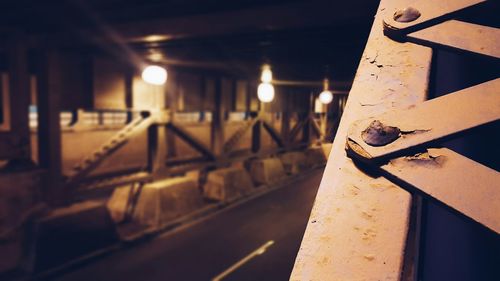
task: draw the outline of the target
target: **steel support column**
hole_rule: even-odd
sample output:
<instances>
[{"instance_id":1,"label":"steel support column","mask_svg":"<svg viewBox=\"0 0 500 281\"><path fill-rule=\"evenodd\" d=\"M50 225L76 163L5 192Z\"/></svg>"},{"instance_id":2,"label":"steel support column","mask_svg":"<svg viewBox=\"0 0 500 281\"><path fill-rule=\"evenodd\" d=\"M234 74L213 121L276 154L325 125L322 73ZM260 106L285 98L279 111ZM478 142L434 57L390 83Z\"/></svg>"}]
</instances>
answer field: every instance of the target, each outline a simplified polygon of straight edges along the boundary
<instances>
[{"instance_id":1,"label":"steel support column","mask_svg":"<svg viewBox=\"0 0 500 281\"><path fill-rule=\"evenodd\" d=\"M341 120L323 177L290 280L401 280L402 273L407 267L405 257L412 199L410 194L383 177L374 177L359 169L345 154L345 142L349 127L353 121L379 114L393 108L407 108L425 100L428 86L432 52L430 48L412 44L402 44L385 37L383 33L382 19L386 16L393 16L395 9L410 5L413 1L398 1L382 0L379 8L349 96L346 108Z\"/></svg>"},{"instance_id":2,"label":"steel support column","mask_svg":"<svg viewBox=\"0 0 500 281\"><path fill-rule=\"evenodd\" d=\"M224 140L224 131L223 129L224 123L225 103L222 90L222 80L219 76L215 82L214 108L214 111L212 112L211 133L210 135L211 139L211 146L212 152L216 155L220 156L223 152Z\"/></svg>"},{"instance_id":3,"label":"steel support column","mask_svg":"<svg viewBox=\"0 0 500 281\"><path fill-rule=\"evenodd\" d=\"M28 113L30 101L29 79L26 43L23 34L18 33L7 39L9 42L7 49L9 79L8 84L10 99L10 132L11 136L10 141L13 146L10 150L15 152L12 158L17 158L30 159L30 134L28 117Z\"/></svg>"},{"instance_id":4,"label":"steel support column","mask_svg":"<svg viewBox=\"0 0 500 281\"><path fill-rule=\"evenodd\" d=\"M60 120L60 116L61 80L60 58L56 50L48 49L40 51L38 57L38 67L37 71L38 83L38 141L39 163L40 167L46 169L48 173L47 180L42 190L45 200L54 205L59 205L64 203L66 195L63 189L62 178L61 137Z\"/></svg>"}]
</instances>

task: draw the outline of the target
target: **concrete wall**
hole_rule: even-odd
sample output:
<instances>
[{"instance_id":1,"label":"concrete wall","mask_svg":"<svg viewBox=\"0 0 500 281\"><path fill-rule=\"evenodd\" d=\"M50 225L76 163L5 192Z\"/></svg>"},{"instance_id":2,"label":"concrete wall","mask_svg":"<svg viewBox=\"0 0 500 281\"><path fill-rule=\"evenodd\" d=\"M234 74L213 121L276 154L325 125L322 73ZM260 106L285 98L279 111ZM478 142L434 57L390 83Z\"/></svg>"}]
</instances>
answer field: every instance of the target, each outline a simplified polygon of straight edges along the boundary
<instances>
[{"instance_id":1,"label":"concrete wall","mask_svg":"<svg viewBox=\"0 0 500 281\"><path fill-rule=\"evenodd\" d=\"M71 171L72 167L94 151L119 131L118 127L117 129L103 129L69 130L63 131L62 136L63 173L67 174ZM116 171L131 169L139 167L145 167L147 164L147 135L143 134L131 140L116 153L101 163L91 175L96 175ZM32 133L31 137L33 156L36 160L38 151L37 144L37 137L36 133Z\"/></svg>"},{"instance_id":2,"label":"concrete wall","mask_svg":"<svg viewBox=\"0 0 500 281\"><path fill-rule=\"evenodd\" d=\"M111 109L122 109L126 108L125 87L125 73L122 66L111 60L99 58L93 60L93 86L94 108Z\"/></svg>"},{"instance_id":3,"label":"concrete wall","mask_svg":"<svg viewBox=\"0 0 500 281\"><path fill-rule=\"evenodd\" d=\"M63 173L67 174L71 171L72 167L94 151L120 131L121 127L104 128L65 129L62 133L62 143ZM147 167L147 135L145 131L144 133L131 140L116 152L101 163L91 175L95 175L127 170L143 167ZM181 123L183 128L210 149L210 122ZM176 156L184 158L195 156L199 156L198 152L192 148L180 138L175 136L175 148ZM230 121L225 123L224 129L225 140L229 139L232 135L235 132L245 124L241 121ZM233 150L251 149L251 129L249 129L238 144L234 146ZM269 135L263 130L261 137L262 148L276 147L276 145ZM32 132L31 137L32 157L36 162L38 153L36 132ZM278 131L280 127L280 122L275 121L274 126Z\"/></svg>"},{"instance_id":4,"label":"concrete wall","mask_svg":"<svg viewBox=\"0 0 500 281\"><path fill-rule=\"evenodd\" d=\"M31 233L26 232L22 226L44 209L44 205L40 203L40 192L39 188L43 173L40 171L31 171L29 172L21 172L5 174L0 174L0 273L12 269L19 263L26 253L26 249L23 245L24 241Z\"/></svg>"}]
</instances>

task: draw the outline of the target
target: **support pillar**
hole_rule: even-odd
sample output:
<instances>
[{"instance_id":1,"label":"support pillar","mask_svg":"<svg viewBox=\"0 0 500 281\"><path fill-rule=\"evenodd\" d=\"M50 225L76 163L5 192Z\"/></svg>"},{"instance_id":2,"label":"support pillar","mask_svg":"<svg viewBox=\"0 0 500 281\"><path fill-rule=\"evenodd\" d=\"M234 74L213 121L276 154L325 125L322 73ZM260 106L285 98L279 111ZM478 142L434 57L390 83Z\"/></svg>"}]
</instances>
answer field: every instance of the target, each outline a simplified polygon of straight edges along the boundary
<instances>
[{"instance_id":1,"label":"support pillar","mask_svg":"<svg viewBox=\"0 0 500 281\"><path fill-rule=\"evenodd\" d=\"M169 119L168 117L168 122L174 122L175 118L174 119L178 106L178 90L177 85L174 84L175 74L171 72L170 77L170 83L167 94L168 113ZM165 139L167 144L166 151L166 158L176 158L176 148L175 135L172 131L165 132Z\"/></svg>"},{"instance_id":2,"label":"support pillar","mask_svg":"<svg viewBox=\"0 0 500 281\"><path fill-rule=\"evenodd\" d=\"M281 122L281 137L284 143L284 147L288 147L290 143L289 137L290 133L290 117L291 115L289 111L289 101L288 99L284 99L282 105L283 105L282 109Z\"/></svg>"},{"instance_id":3,"label":"support pillar","mask_svg":"<svg viewBox=\"0 0 500 281\"><path fill-rule=\"evenodd\" d=\"M47 179L42 189L44 198L50 205L59 205L64 204L67 195L67 191L63 189L62 174L61 140L60 115L61 79L60 58L56 50L50 49L40 51L38 58L37 80L38 96L38 139L39 163L40 167L47 170Z\"/></svg>"},{"instance_id":4,"label":"support pillar","mask_svg":"<svg viewBox=\"0 0 500 281\"><path fill-rule=\"evenodd\" d=\"M215 84L214 106L214 110L212 114L211 131L211 149L215 155L219 156L223 153L224 137L224 130L223 132L225 109L225 104L222 89L222 79L217 77Z\"/></svg>"},{"instance_id":5,"label":"support pillar","mask_svg":"<svg viewBox=\"0 0 500 281\"><path fill-rule=\"evenodd\" d=\"M309 146L311 142L311 128L314 117L314 97L313 93L310 93L308 110L306 116L306 123L304 124L303 131L302 142L308 145Z\"/></svg>"},{"instance_id":6,"label":"support pillar","mask_svg":"<svg viewBox=\"0 0 500 281\"><path fill-rule=\"evenodd\" d=\"M253 153L257 153L260 151L261 145L261 134L263 125L262 122L262 118L264 118L264 105L263 103L259 101L259 111L256 117L254 117L260 119L253 125L252 130L252 144L251 149Z\"/></svg>"},{"instance_id":7,"label":"support pillar","mask_svg":"<svg viewBox=\"0 0 500 281\"><path fill-rule=\"evenodd\" d=\"M151 125L148 131L148 163L149 171L154 178L161 178L168 173L165 162L169 153L175 153L175 149L174 134L167 131L167 125L170 120L167 105L168 104L167 97L166 87L162 87L162 92L163 94L160 98L159 104L160 108L155 117L155 124ZM172 148L172 152L168 150Z\"/></svg>"},{"instance_id":8,"label":"support pillar","mask_svg":"<svg viewBox=\"0 0 500 281\"><path fill-rule=\"evenodd\" d=\"M30 91L29 87L30 83L28 69L26 43L22 34L16 34L11 39L11 44L8 45L7 51L9 68L8 69L9 79L8 83L10 99L10 122L11 142L16 153L12 158L23 159L31 159L29 119Z\"/></svg>"}]
</instances>

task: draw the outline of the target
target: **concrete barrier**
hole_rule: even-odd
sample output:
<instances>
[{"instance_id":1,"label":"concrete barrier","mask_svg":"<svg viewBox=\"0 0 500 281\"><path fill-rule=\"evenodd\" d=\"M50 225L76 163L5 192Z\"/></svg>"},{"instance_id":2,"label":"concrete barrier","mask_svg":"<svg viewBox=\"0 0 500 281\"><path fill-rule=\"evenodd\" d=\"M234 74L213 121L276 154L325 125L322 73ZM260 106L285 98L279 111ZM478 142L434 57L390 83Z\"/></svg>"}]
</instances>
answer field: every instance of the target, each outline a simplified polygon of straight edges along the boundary
<instances>
[{"instance_id":1,"label":"concrete barrier","mask_svg":"<svg viewBox=\"0 0 500 281\"><path fill-rule=\"evenodd\" d=\"M290 152L280 155L280 158L286 173L291 174L296 174L308 168L309 168L307 161L306 155L302 152L295 151L297 152Z\"/></svg>"},{"instance_id":2,"label":"concrete barrier","mask_svg":"<svg viewBox=\"0 0 500 281\"><path fill-rule=\"evenodd\" d=\"M271 184L281 180L286 176L281 160L278 158L266 158L264 159L257 159L250 162L250 173L253 180L256 184Z\"/></svg>"},{"instance_id":3,"label":"concrete barrier","mask_svg":"<svg viewBox=\"0 0 500 281\"><path fill-rule=\"evenodd\" d=\"M323 149L323 147L314 147L307 149L305 153L306 157L306 162L308 167L315 167L320 166L326 164L327 158Z\"/></svg>"},{"instance_id":4,"label":"concrete barrier","mask_svg":"<svg viewBox=\"0 0 500 281\"><path fill-rule=\"evenodd\" d=\"M39 202L39 194L38 190L43 174L41 171L29 171L25 172L19 172L4 174L0 173L0 273L12 270L19 266L23 259L26 249L25 240L26 242L26 234L31 234L29 230L26 230L26 225L35 217L43 212L45 205Z\"/></svg>"},{"instance_id":5,"label":"concrete barrier","mask_svg":"<svg viewBox=\"0 0 500 281\"><path fill-rule=\"evenodd\" d=\"M67 207L54 210L44 217L35 222L35 249L34 272L44 271L55 267L114 245L119 241L115 226L104 203L93 201L88 201L79 203Z\"/></svg>"},{"instance_id":6,"label":"concrete barrier","mask_svg":"<svg viewBox=\"0 0 500 281\"><path fill-rule=\"evenodd\" d=\"M241 167L232 167L212 171L208 174L207 181L203 189L205 198L224 202L232 200L245 195L249 193L253 190L254 186L251 178L247 171Z\"/></svg>"},{"instance_id":7,"label":"concrete barrier","mask_svg":"<svg viewBox=\"0 0 500 281\"><path fill-rule=\"evenodd\" d=\"M143 225L148 225L157 228L168 222L197 210L205 205L201 193L198 188L197 182L191 178L187 177L178 177L158 181L144 185L142 190L139 196L132 216L132 220ZM117 188L113 193L107 204L114 221L116 222L123 221L131 186Z\"/></svg>"},{"instance_id":8,"label":"concrete barrier","mask_svg":"<svg viewBox=\"0 0 500 281\"><path fill-rule=\"evenodd\" d=\"M332 143L325 143L321 145L322 148L326 158L328 159L330 154L330 152L332 148Z\"/></svg>"}]
</instances>

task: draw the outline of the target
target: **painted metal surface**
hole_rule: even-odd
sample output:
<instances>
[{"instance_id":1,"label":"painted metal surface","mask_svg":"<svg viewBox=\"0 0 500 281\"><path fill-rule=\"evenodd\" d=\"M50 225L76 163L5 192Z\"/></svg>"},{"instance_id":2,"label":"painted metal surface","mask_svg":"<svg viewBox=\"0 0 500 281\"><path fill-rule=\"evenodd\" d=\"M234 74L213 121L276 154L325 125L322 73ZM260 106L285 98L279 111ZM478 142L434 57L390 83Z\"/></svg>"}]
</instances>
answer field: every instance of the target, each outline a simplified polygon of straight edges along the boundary
<instances>
[{"instance_id":1,"label":"painted metal surface","mask_svg":"<svg viewBox=\"0 0 500 281\"><path fill-rule=\"evenodd\" d=\"M496 122L500 119L500 105L497 92L500 87L500 78L492 80L402 110L394 110L353 123L348 133L347 150L349 156L367 163L376 170L383 160L391 160L380 168L386 177L396 183L413 191L419 192L436 200L498 233L500 229L500 219L498 207L500 202L499 186L500 173L447 149L428 149L425 153L410 154L427 147L431 144L467 131L473 128ZM427 28L410 34L406 37L409 41L440 48L450 48L498 58L500 51L496 43L500 29L451 20L433 26L436 21L442 20L444 15L428 19ZM396 12L395 17L400 16L405 18L402 22L417 22L420 14L409 14L408 9ZM450 7L462 9L456 5L445 8L451 13ZM437 9L444 11L443 6L438 4ZM406 157L390 159L402 155ZM388 27L384 21L386 32Z\"/></svg>"},{"instance_id":2,"label":"painted metal surface","mask_svg":"<svg viewBox=\"0 0 500 281\"><path fill-rule=\"evenodd\" d=\"M371 176L361 170L346 156L345 143L349 126L353 121L380 114L388 110L405 108L424 101L426 97L432 49L412 44L396 42L384 36L381 21L399 7L409 5L411 1L394 1L382 0L379 8L347 102L347 105L334 141L330 155L295 265L290 280L400 280L405 263L404 255L409 224L409 213L411 206L411 195L384 178Z\"/></svg>"},{"instance_id":3,"label":"painted metal surface","mask_svg":"<svg viewBox=\"0 0 500 281\"><path fill-rule=\"evenodd\" d=\"M426 196L433 198L478 222L496 232L500 234L500 191L500 173L446 148L436 149L432 148L423 153L393 159L387 164L380 167L386 177L406 188L422 193Z\"/></svg>"},{"instance_id":4,"label":"painted metal surface","mask_svg":"<svg viewBox=\"0 0 500 281\"><path fill-rule=\"evenodd\" d=\"M408 41L424 45L442 47L465 51L488 56L495 58L500 58L500 29L492 27L485 26L454 20L450 20L409 34L407 36Z\"/></svg>"},{"instance_id":5,"label":"painted metal surface","mask_svg":"<svg viewBox=\"0 0 500 281\"><path fill-rule=\"evenodd\" d=\"M395 8L383 18L384 28L387 35L393 37L397 37L429 26L446 20L462 10L485 2L485 0L447 0L437 1L419 0L417 1L397 1ZM421 15L414 20L405 22L397 21L397 16L404 8L412 8L418 11Z\"/></svg>"},{"instance_id":6,"label":"painted metal surface","mask_svg":"<svg viewBox=\"0 0 500 281\"><path fill-rule=\"evenodd\" d=\"M418 105L403 109L389 111L383 114L353 123L348 134L348 147L353 156L361 160L370 162L388 158L398 154L406 153L406 150L418 148L452 135L483 125L494 122L500 119L500 105L497 92L500 87L500 78L431 100ZM363 138L363 133L374 121L378 121L387 127L396 127L399 132L391 142L378 146L368 144ZM389 136L386 131L378 131L379 135Z\"/></svg>"}]
</instances>

